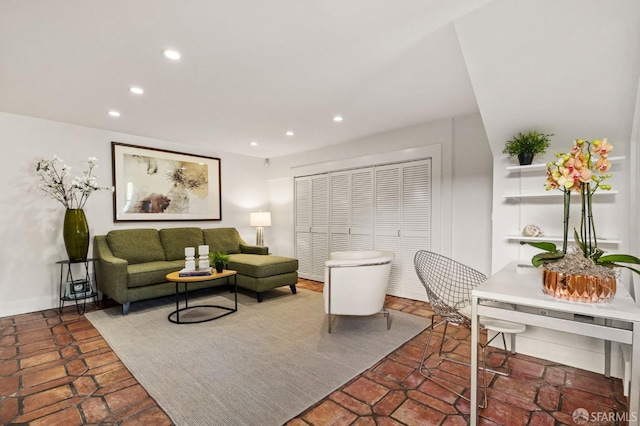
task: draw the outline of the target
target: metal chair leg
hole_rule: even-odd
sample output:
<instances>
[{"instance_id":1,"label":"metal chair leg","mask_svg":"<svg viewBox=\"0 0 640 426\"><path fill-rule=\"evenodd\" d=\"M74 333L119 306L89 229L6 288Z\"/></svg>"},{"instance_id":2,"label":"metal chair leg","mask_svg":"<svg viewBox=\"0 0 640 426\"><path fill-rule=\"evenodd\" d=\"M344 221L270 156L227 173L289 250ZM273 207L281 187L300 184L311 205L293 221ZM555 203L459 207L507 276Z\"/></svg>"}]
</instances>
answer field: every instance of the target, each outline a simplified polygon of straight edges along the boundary
<instances>
[{"instance_id":1,"label":"metal chair leg","mask_svg":"<svg viewBox=\"0 0 640 426\"><path fill-rule=\"evenodd\" d=\"M446 359L446 357L443 357L442 352L443 346L445 339L448 326L449 322L445 320L444 323L443 337L439 348L439 357L442 359Z\"/></svg>"},{"instance_id":2,"label":"metal chair leg","mask_svg":"<svg viewBox=\"0 0 640 426\"><path fill-rule=\"evenodd\" d=\"M508 376L511 374L510 359L510 354L507 348L504 333L498 332L489 340L484 344L480 345L482 349L483 355L485 352L485 348L499 335L501 335L505 357L506 368L507 372L496 370L491 368L487 368L487 370L493 373L504 376Z\"/></svg>"},{"instance_id":3,"label":"metal chair leg","mask_svg":"<svg viewBox=\"0 0 640 426\"><path fill-rule=\"evenodd\" d=\"M391 319L390 314L387 310L382 310L381 313L386 317L387 325L387 330L390 330L391 323Z\"/></svg>"},{"instance_id":4,"label":"metal chair leg","mask_svg":"<svg viewBox=\"0 0 640 426\"><path fill-rule=\"evenodd\" d=\"M418 370L422 376L436 384L460 397L466 401L470 401L470 399L436 379L432 374L428 367L424 366L427 356L434 330L444 324L445 325L442 339L439 350L439 363L433 368L437 368L441 364L443 360L447 360L470 366L470 364L453 359L451 359L441 355L443 345L446 335L446 330L448 325L448 321L444 320L435 325L432 321L430 328L430 332ZM481 408L486 408L486 403L487 399L486 392L487 385L486 376L486 371L485 371L483 384L484 386L484 402L478 406Z\"/></svg>"},{"instance_id":5,"label":"metal chair leg","mask_svg":"<svg viewBox=\"0 0 640 426\"><path fill-rule=\"evenodd\" d=\"M488 384L487 371L508 377L511 373L510 358L510 354L506 344L504 333L496 333L496 334L484 344L480 344L482 360L482 367L479 367L482 371L483 400L478 404L479 408L486 408L488 403ZM444 324L443 337L439 349L439 361L437 365L431 368L436 368L445 360L451 361L463 365L470 366L470 364L462 361L447 357L442 354L442 350L446 334L446 330L448 325L448 321L444 320L434 325L433 321L430 327L430 331L420 364L419 371L425 378L433 382L447 390L468 401L470 400L465 396L452 389L432 376L430 369L424 365L427 358L430 345L434 330ZM502 340L504 352L506 359L505 361L507 372L492 369L487 366L487 353L486 349L489 345L499 334Z\"/></svg>"},{"instance_id":6,"label":"metal chair leg","mask_svg":"<svg viewBox=\"0 0 640 426\"><path fill-rule=\"evenodd\" d=\"M420 373L425 377L428 378L431 376L431 373L428 367L427 368L424 364L427 358L427 356L434 330L444 324L446 325L447 321L442 321L436 325L432 321L429 327L430 329L430 333L426 343L425 347L419 368ZM423 369L427 371L428 375L423 373Z\"/></svg>"}]
</instances>

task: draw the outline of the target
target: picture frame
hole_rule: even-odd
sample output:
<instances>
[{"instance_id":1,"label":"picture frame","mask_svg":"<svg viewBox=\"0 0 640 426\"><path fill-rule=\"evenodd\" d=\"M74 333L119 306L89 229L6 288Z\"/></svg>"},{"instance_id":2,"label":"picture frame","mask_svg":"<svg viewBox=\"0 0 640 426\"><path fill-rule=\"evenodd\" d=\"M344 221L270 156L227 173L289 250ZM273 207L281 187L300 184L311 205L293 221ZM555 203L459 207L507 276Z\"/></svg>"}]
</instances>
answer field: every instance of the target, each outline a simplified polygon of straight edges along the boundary
<instances>
[{"instance_id":1,"label":"picture frame","mask_svg":"<svg viewBox=\"0 0 640 426\"><path fill-rule=\"evenodd\" d=\"M113 214L114 222L142 221L192 221L221 220L221 171L219 158L196 155L179 152L133 145L112 141L112 171L114 191L113 196Z\"/></svg>"}]
</instances>

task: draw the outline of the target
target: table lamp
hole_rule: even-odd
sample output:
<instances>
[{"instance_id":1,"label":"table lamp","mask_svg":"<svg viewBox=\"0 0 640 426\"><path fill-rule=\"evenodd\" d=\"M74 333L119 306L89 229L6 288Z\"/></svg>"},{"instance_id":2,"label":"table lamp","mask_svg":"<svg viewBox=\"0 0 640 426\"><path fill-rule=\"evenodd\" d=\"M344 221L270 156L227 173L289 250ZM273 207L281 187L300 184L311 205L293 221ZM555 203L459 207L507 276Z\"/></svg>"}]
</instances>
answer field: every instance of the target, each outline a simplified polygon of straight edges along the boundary
<instances>
[{"instance_id":1,"label":"table lamp","mask_svg":"<svg viewBox=\"0 0 640 426\"><path fill-rule=\"evenodd\" d=\"M260 246L264 245L264 226L271 226L271 216L270 212L263 212L250 212L250 226L257 226L256 245Z\"/></svg>"}]
</instances>

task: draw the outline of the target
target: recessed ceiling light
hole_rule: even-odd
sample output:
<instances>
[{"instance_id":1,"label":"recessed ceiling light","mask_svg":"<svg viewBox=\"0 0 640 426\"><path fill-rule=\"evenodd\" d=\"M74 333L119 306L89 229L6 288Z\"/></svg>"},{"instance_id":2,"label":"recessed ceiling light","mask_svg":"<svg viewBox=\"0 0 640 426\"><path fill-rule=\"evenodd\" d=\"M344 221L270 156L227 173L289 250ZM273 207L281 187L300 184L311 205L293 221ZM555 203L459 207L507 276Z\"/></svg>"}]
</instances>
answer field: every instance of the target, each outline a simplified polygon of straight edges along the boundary
<instances>
[{"instance_id":1,"label":"recessed ceiling light","mask_svg":"<svg viewBox=\"0 0 640 426\"><path fill-rule=\"evenodd\" d=\"M113 110L112 110L108 112L109 115L113 117L120 117L120 112Z\"/></svg>"},{"instance_id":2,"label":"recessed ceiling light","mask_svg":"<svg viewBox=\"0 0 640 426\"><path fill-rule=\"evenodd\" d=\"M144 91L142 88L135 86L131 86L129 89L130 92L134 94L138 94L139 95L144 93Z\"/></svg>"},{"instance_id":3,"label":"recessed ceiling light","mask_svg":"<svg viewBox=\"0 0 640 426\"><path fill-rule=\"evenodd\" d=\"M292 131L287 131L286 134L288 136L294 136L294 132Z\"/></svg>"},{"instance_id":4,"label":"recessed ceiling light","mask_svg":"<svg viewBox=\"0 0 640 426\"><path fill-rule=\"evenodd\" d=\"M257 142L253 141L249 143L251 144L249 145L253 146L257 146L258 144Z\"/></svg>"},{"instance_id":5,"label":"recessed ceiling light","mask_svg":"<svg viewBox=\"0 0 640 426\"><path fill-rule=\"evenodd\" d=\"M338 115L337 115L333 117L333 121L335 122L339 122L343 121L343 117Z\"/></svg>"},{"instance_id":6,"label":"recessed ceiling light","mask_svg":"<svg viewBox=\"0 0 640 426\"><path fill-rule=\"evenodd\" d=\"M181 56L181 54L177 51L171 49L167 49L162 52L165 57L172 60L179 60Z\"/></svg>"}]
</instances>

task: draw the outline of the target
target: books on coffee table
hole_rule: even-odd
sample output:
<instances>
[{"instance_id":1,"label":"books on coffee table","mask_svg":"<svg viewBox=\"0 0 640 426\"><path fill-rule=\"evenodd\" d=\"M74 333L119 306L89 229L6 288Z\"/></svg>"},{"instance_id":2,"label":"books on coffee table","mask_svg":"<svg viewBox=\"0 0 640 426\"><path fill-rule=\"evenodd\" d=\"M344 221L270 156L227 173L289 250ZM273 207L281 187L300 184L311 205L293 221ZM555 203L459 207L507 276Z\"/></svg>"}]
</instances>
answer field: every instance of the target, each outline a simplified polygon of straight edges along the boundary
<instances>
[{"instance_id":1,"label":"books on coffee table","mask_svg":"<svg viewBox=\"0 0 640 426\"><path fill-rule=\"evenodd\" d=\"M181 277L198 276L207 276L212 275L212 268L206 268L202 269L188 270L184 269L180 270L178 275Z\"/></svg>"}]
</instances>

